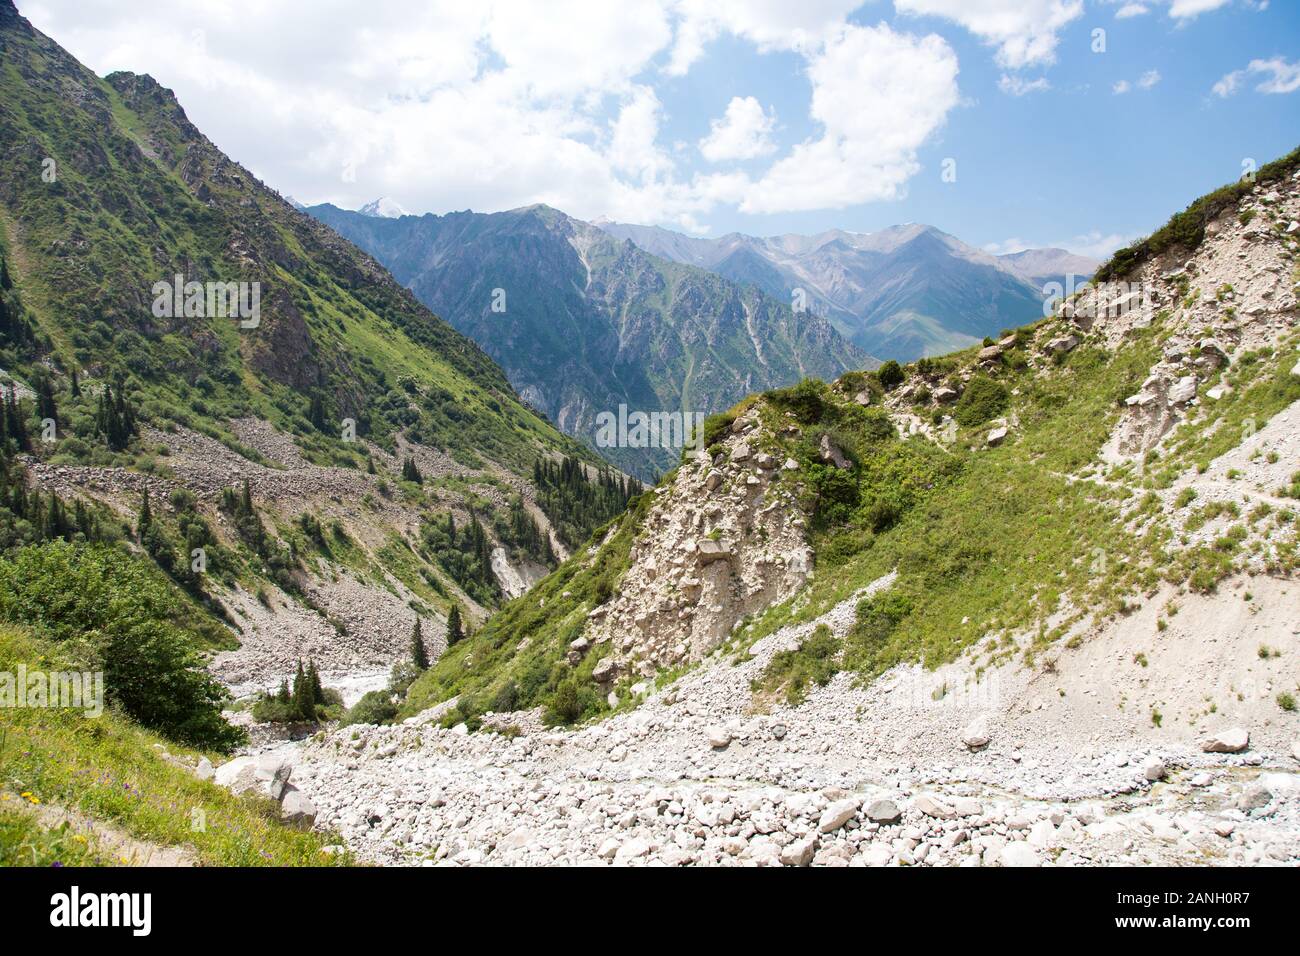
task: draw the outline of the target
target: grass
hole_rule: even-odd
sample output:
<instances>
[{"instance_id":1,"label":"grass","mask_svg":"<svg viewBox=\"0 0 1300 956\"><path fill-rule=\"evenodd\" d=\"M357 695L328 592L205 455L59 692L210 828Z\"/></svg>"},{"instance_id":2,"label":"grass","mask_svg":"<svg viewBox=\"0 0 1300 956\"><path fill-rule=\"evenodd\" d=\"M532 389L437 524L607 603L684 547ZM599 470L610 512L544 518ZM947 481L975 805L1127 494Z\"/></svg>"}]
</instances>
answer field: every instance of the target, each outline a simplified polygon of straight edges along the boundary
<instances>
[{"instance_id":1,"label":"grass","mask_svg":"<svg viewBox=\"0 0 1300 956\"><path fill-rule=\"evenodd\" d=\"M781 651L774 655L761 676L753 682L753 690L771 693L784 690L787 701L796 706L803 702L810 683L825 687L838 671L837 659L842 648L842 642L835 638L828 627L823 624L817 627L797 649Z\"/></svg>"},{"instance_id":2,"label":"grass","mask_svg":"<svg viewBox=\"0 0 1300 956\"><path fill-rule=\"evenodd\" d=\"M341 841L328 834L305 832L280 823L274 801L234 795L166 759L166 755L193 764L202 754L143 730L121 715L109 712L92 719L77 711L31 707L0 710L0 792L11 799L0 801L0 860L17 862L91 864L107 862L73 841L66 831L44 829L27 813L4 805L33 800L74 810L100 822L113 825L141 841L188 848L202 865L251 866L274 865L312 866L348 864L351 856L324 854L323 847ZM11 628L0 628L0 670L13 671L20 662L31 668L58 669L56 648ZM223 758L211 754L214 764Z\"/></svg>"}]
</instances>

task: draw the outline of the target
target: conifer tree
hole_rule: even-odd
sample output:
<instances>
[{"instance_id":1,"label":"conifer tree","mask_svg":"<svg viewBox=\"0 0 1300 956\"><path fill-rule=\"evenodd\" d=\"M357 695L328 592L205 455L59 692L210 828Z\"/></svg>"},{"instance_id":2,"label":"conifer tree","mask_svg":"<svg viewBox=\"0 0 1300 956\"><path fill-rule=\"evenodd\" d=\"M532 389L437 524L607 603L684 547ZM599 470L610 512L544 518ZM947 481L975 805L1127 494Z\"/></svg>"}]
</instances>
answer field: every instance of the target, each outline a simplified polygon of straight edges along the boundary
<instances>
[{"instance_id":1,"label":"conifer tree","mask_svg":"<svg viewBox=\"0 0 1300 956\"><path fill-rule=\"evenodd\" d=\"M149 492L147 486L143 493L142 502L137 521L137 534L143 540L152 525L152 516Z\"/></svg>"},{"instance_id":2,"label":"conifer tree","mask_svg":"<svg viewBox=\"0 0 1300 956\"><path fill-rule=\"evenodd\" d=\"M450 647L460 642L464 638L463 626L459 606L453 603L449 612L447 620L447 646Z\"/></svg>"},{"instance_id":3,"label":"conifer tree","mask_svg":"<svg viewBox=\"0 0 1300 956\"><path fill-rule=\"evenodd\" d=\"M422 638L421 621L417 615L413 628L411 640L411 654L414 665L421 670L425 670L430 666L426 647Z\"/></svg>"}]
</instances>

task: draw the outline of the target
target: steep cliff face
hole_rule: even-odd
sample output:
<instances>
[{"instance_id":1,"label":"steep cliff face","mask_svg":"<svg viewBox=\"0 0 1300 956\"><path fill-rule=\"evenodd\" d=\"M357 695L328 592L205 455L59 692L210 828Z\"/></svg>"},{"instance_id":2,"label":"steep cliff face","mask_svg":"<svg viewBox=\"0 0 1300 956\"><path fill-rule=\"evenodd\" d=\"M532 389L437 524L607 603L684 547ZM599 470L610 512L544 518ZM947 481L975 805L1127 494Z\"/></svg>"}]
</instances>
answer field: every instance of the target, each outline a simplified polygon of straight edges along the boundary
<instances>
[{"instance_id":1,"label":"steep cliff face","mask_svg":"<svg viewBox=\"0 0 1300 956\"><path fill-rule=\"evenodd\" d=\"M653 677L662 669L701 661L730 635L740 621L790 597L801 588L812 569L812 553L806 543L806 523L792 483L781 479L797 468L795 461L777 458L769 448L775 444L760 423L756 410L737 416L723 438L702 455L690 459L658 490L630 551L630 565L614 598L591 613L591 623L582 636L588 645L610 643L614 652L602 660L594 675L599 683L610 684L620 676Z\"/></svg>"}]
</instances>

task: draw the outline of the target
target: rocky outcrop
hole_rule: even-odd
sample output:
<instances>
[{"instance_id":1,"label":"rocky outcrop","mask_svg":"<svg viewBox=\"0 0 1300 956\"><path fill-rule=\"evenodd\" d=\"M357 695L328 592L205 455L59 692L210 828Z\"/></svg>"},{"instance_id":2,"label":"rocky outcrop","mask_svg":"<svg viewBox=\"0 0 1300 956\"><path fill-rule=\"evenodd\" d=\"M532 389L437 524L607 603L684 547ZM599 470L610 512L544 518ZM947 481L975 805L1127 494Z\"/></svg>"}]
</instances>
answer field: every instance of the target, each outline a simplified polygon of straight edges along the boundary
<instances>
[{"instance_id":1,"label":"rocky outcrop","mask_svg":"<svg viewBox=\"0 0 1300 956\"><path fill-rule=\"evenodd\" d=\"M588 625L583 635L593 644L612 643L613 653L601 660L595 679L605 682L627 675L651 676L661 669L704 657L729 635L741 618L791 597L812 573L812 554L805 540L805 521L797 507L791 486L782 481L776 457L762 450L765 438L755 410L738 419L715 456L700 455L683 464L672 482L656 490L657 497L631 550L631 565L615 595Z\"/></svg>"}]
</instances>

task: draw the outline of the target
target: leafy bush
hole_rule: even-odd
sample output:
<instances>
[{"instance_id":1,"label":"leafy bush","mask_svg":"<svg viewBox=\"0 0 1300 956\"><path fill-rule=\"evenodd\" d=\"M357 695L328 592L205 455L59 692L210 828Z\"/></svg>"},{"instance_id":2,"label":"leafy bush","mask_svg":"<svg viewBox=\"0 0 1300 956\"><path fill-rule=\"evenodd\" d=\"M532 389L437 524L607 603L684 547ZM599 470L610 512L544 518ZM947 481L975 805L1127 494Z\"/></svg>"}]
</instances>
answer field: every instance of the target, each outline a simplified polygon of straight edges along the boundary
<instances>
[{"instance_id":1,"label":"leafy bush","mask_svg":"<svg viewBox=\"0 0 1300 956\"><path fill-rule=\"evenodd\" d=\"M775 405L793 412L796 419L803 424L812 424L820 421L826 410L827 405L824 393L827 386L819 380L809 378L801 381L795 385L767 393L767 398Z\"/></svg>"},{"instance_id":2,"label":"leafy bush","mask_svg":"<svg viewBox=\"0 0 1300 956\"><path fill-rule=\"evenodd\" d=\"M1009 395L1005 387L987 376L975 376L970 381L955 406L954 416L958 423L967 427L974 427L982 424L999 415L1006 408L1009 401Z\"/></svg>"},{"instance_id":3,"label":"leafy bush","mask_svg":"<svg viewBox=\"0 0 1300 956\"><path fill-rule=\"evenodd\" d=\"M224 750L239 744L245 735L221 718L220 707L227 693L204 669L196 636L178 621L186 606L176 590L149 565L121 551L103 545L75 546L59 541L17 550L10 558L0 559L0 619L35 628L54 640L67 643L93 669L103 669L108 703L118 706L139 723L190 744Z\"/></svg>"},{"instance_id":4,"label":"leafy bush","mask_svg":"<svg viewBox=\"0 0 1300 956\"><path fill-rule=\"evenodd\" d=\"M392 694L386 690L376 690L365 693L357 703L344 714L339 726L348 726L358 724L372 724L376 725L389 723L396 717L398 710L392 699Z\"/></svg>"},{"instance_id":5,"label":"leafy bush","mask_svg":"<svg viewBox=\"0 0 1300 956\"><path fill-rule=\"evenodd\" d=\"M880 383L886 390L890 390L903 382L905 378L902 368L898 362L891 359L882 364L877 373Z\"/></svg>"}]
</instances>

